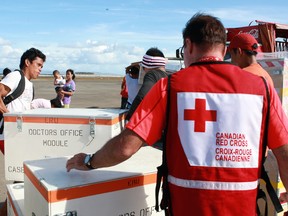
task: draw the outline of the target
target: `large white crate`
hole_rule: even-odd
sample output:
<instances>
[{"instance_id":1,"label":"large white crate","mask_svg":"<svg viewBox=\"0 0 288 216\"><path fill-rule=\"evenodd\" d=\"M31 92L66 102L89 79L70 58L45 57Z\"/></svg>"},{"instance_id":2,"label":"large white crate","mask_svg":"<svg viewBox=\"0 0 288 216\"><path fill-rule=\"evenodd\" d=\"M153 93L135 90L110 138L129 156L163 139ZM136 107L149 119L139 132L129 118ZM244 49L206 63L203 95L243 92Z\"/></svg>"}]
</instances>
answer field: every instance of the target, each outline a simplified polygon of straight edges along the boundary
<instances>
[{"instance_id":1,"label":"large white crate","mask_svg":"<svg viewBox=\"0 0 288 216\"><path fill-rule=\"evenodd\" d=\"M257 60L260 65L269 73L273 81L275 89L277 92L280 99L282 103L282 106L287 116L288 114L288 52L277 52L273 53L259 53L257 56Z\"/></svg>"},{"instance_id":2,"label":"large white crate","mask_svg":"<svg viewBox=\"0 0 288 216\"><path fill-rule=\"evenodd\" d=\"M24 162L24 169L25 177L24 181L25 191L25 215L45 215L49 216L62 215L74 215L89 216L93 215L102 216L153 216L164 215L163 211L157 213L155 210L155 195L156 173L157 168L161 163L162 151L147 146L142 148L134 155L129 159L117 166L88 171L82 171L72 170L67 174L65 166L68 157L55 158L29 161Z\"/></svg>"},{"instance_id":3,"label":"large white crate","mask_svg":"<svg viewBox=\"0 0 288 216\"><path fill-rule=\"evenodd\" d=\"M24 183L19 183L15 184L8 184L7 187L7 216L24 216Z\"/></svg>"},{"instance_id":4,"label":"large white crate","mask_svg":"<svg viewBox=\"0 0 288 216\"><path fill-rule=\"evenodd\" d=\"M20 113L8 113L4 114L5 127L4 131L5 145L5 176L7 180L24 181L23 161L30 160L73 155L79 152L83 152L87 153L94 152L105 144L106 141L120 133L124 126L126 110L116 109L69 109L54 108L50 109L36 109L27 111Z\"/></svg>"}]
</instances>

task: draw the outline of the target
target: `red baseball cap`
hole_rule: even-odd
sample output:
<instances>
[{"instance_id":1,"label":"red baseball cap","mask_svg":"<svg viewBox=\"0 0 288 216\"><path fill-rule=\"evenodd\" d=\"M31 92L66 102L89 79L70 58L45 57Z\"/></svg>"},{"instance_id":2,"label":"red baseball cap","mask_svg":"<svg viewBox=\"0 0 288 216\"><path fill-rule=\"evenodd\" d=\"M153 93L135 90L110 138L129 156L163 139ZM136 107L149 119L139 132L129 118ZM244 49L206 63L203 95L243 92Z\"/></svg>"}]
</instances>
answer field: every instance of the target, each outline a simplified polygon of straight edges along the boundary
<instances>
[{"instance_id":1,"label":"red baseball cap","mask_svg":"<svg viewBox=\"0 0 288 216\"><path fill-rule=\"evenodd\" d=\"M229 50L236 48L240 48L244 50L253 51L259 51L258 47L258 43L256 39L250 34L246 33L240 33L233 37L231 41L229 46Z\"/></svg>"}]
</instances>

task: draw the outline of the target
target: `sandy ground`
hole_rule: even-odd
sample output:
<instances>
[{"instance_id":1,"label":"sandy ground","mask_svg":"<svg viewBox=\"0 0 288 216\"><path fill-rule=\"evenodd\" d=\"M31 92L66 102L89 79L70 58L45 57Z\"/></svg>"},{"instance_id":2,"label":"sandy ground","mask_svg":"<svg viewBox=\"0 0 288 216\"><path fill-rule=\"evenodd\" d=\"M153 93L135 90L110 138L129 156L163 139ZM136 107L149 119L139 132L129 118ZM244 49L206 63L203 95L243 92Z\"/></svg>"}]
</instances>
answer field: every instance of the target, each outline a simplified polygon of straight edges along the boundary
<instances>
[{"instance_id":1,"label":"sandy ground","mask_svg":"<svg viewBox=\"0 0 288 216\"><path fill-rule=\"evenodd\" d=\"M120 95L120 89L122 78L115 78L93 77L76 77L76 89L75 93L72 98L72 101L70 105L71 108L119 108L121 100ZM41 98L50 99L55 98L56 95L53 84L53 77L46 77L44 78L38 78L37 80L33 80L35 92L35 98ZM4 171L4 158L2 153L0 153L0 206L6 198L6 184L11 182L5 180Z\"/></svg>"}]
</instances>

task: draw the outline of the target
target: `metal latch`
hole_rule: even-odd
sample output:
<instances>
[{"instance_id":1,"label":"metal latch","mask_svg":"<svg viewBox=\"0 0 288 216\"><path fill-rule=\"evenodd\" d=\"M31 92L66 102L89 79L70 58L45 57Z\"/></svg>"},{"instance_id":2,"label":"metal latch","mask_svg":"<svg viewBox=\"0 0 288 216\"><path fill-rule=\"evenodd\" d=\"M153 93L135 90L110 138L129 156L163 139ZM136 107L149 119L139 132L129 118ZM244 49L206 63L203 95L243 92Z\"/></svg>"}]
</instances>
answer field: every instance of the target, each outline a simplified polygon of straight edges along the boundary
<instances>
[{"instance_id":1,"label":"metal latch","mask_svg":"<svg viewBox=\"0 0 288 216\"><path fill-rule=\"evenodd\" d=\"M88 143L83 145L83 149L91 144L92 140L93 141L95 137L95 123L96 125L95 117L89 117L90 133L89 133L91 137L91 138L88 142Z\"/></svg>"},{"instance_id":2,"label":"metal latch","mask_svg":"<svg viewBox=\"0 0 288 216\"><path fill-rule=\"evenodd\" d=\"M93 117L89 117L90 131L90 135L92 138L93 140L95 137L95 126L96 122L95 121L95 117L91 116Z\"/></svg>"},{"instance_id":3,"label":"metal latch","mask_svg":"<svg viewBox=\"0 0 288 216\"><path fill-rule=\"evenodd\" d=\"M16 118L16 121L18 132L22 132L22 126L23 120L22 116L18 115Z\"/></svg>"}]
</instances>

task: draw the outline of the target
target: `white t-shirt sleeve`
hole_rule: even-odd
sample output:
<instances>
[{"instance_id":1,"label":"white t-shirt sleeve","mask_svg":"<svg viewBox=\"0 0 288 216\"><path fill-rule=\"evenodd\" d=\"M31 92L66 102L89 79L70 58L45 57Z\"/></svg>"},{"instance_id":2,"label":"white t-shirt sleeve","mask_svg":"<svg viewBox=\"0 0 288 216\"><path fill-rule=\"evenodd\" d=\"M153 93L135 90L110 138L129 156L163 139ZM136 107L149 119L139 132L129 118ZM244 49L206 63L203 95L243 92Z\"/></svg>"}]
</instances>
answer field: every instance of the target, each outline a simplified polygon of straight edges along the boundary
<instances>
[{"instance_id":1,"label":"white t-shirt sleeve","mask_svg":"<svg viewBox=\"0 0 288 216\"><path fill-rule=\"evenodd\" d=\"M5 78L0 82L4 85L10 88L10 92L7 94L9 95L16 89L20 81L21 77L20 73L18 71L14 71L10 73L6 76L5 77Z\"/></svg>"},{"instance_id":2,"label":"white t-shirt sleeve","mask_svg":"<svg viewBox=\"0 0 288 216\"><path fill-rule=\"evenodd\" d=\"M11 102L7 105L7 109L11 112L22 112L22 111L31 109L31 102L33 98L33 83L31 82L25 77L25 88L22 94L17 98ZM13 93L18 86L21 78L21 74L17 71L12 71L14 72L9 73L0 83L10 88L10 92L7 95L7 96Z\"/></svg>"}]
</instances>

